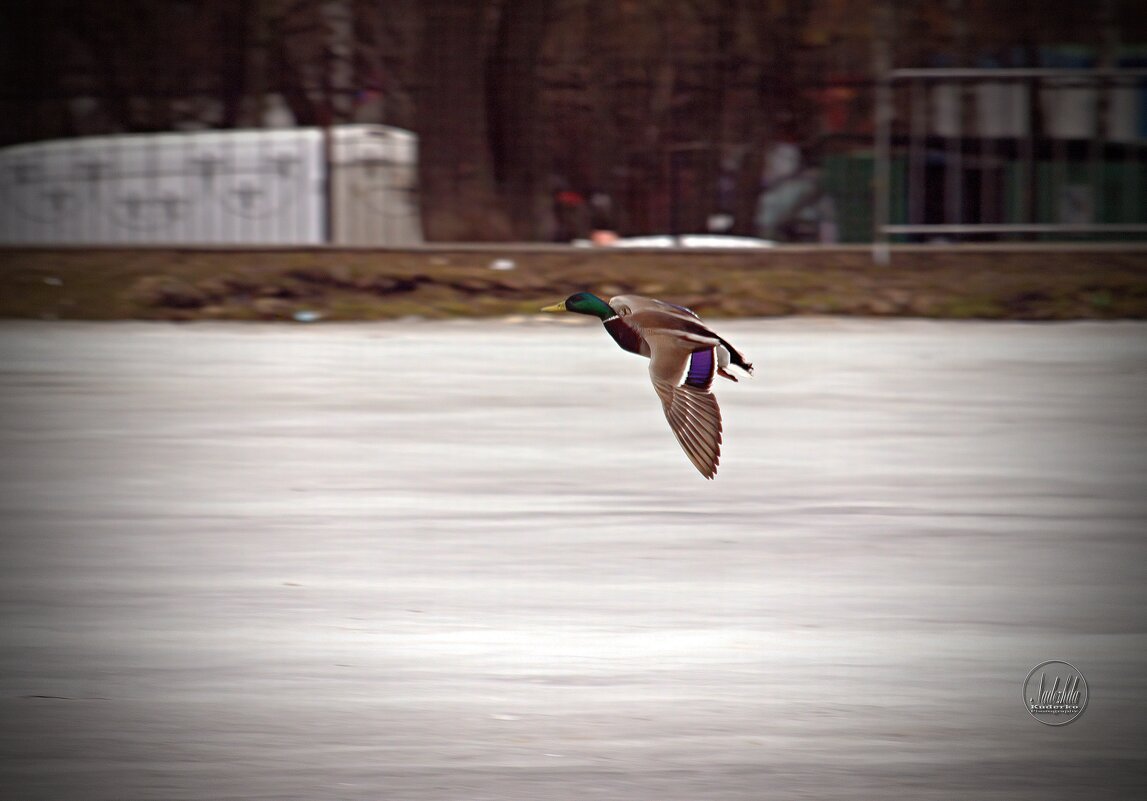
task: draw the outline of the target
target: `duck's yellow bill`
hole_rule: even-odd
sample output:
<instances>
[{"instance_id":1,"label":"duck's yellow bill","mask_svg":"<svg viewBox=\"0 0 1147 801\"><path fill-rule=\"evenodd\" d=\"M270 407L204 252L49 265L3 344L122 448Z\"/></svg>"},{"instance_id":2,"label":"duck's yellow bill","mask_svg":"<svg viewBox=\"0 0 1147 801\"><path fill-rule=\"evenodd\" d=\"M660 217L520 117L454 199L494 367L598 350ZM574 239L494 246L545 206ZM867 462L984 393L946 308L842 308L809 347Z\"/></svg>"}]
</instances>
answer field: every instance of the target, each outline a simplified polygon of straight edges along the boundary
<instances>
[{"instance_id":1,"label":"duck's yellow bill","mask_svg":"<svg viewBox=\"0 0 1147 801\"><path fill-rule=\"evenodd\" d=\"M545 312L562 312L567 311L563 301L556 304L550 306L544 307L541 310Z\"/></svg>"}]
</instances>

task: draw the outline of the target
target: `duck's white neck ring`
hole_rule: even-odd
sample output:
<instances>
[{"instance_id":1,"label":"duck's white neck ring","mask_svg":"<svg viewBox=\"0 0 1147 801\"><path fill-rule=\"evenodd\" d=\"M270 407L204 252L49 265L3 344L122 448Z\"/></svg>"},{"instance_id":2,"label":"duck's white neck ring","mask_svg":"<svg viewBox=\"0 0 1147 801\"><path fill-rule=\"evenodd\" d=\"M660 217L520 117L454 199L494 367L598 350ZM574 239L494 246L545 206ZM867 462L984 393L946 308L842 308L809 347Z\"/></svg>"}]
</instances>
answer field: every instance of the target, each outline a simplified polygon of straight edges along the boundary
<instances>
[{"instance_id":1,"label":"duck's white neck ring","mask_svg":"<svg viewBox=\"0 0 1147 801\"><path fill-rule=\"evenodd\" d=\"M617 319L619 319L619 315L616 314L604 320L603 319L603 323L607 323Z\"/></svg>"}]
</instances>

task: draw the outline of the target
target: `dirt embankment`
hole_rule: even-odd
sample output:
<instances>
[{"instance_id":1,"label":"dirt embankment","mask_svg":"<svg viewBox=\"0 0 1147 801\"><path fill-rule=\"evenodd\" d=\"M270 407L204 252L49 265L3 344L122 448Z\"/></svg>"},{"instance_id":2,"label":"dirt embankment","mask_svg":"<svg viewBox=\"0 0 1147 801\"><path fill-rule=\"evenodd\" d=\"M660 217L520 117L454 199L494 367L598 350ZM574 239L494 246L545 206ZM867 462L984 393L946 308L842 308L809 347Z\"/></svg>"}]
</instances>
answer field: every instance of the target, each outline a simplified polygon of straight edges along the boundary
<instances>
[{"instance_id":1,"label":"dirt embankment","mask_svg":"<svg viewBox=\"0 0 1147 801\"><path fill-rule=\"evenodd\" d=\"M1147 246L894 248L891 265L877 265L866 248L786 248L747 252L653 252L511 247L438 248L401 251L322 249L0 249L0 316L64 319L252 320L437 318L531 313L582 288L605 296L630 292L666 298L713 317L815 314L1045 320L1147 318Z\"/></svg>"}]
</instances>

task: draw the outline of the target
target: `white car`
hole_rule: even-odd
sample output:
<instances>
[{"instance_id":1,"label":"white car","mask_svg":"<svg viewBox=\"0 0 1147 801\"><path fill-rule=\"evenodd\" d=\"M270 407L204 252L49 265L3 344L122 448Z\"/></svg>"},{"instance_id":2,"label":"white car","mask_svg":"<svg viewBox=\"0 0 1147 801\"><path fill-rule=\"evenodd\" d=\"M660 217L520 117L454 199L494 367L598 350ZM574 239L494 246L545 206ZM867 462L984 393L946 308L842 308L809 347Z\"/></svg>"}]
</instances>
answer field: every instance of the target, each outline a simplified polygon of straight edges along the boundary
<instances>
[{"instance_id":1,"label":"white car","mask_svg":"<svg viewBox=\"0 0 1147 801\"><path fill-rule=\"evenodd\" d=\"M751 237L707 234L686 234L678 237L667 235L657 235L620 238L611 242L607 247L644 248L673 248L677 247L692 248L766 248L775 247L773 241ZM594 246L592 242L582 239L572 243L578 246L589 247Z\"/></svg>"}]
</instances>

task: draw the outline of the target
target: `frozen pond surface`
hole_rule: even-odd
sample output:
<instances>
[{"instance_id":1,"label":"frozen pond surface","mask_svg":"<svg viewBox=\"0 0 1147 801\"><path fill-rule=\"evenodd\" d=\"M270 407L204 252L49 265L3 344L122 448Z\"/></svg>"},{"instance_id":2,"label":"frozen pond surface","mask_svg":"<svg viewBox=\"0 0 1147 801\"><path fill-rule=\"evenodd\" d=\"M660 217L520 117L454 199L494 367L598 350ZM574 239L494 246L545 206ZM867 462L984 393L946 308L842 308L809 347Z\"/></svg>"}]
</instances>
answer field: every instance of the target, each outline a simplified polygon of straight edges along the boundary
<instances>
[{"instance_id":1,"label":"frozen pond surface","mask_svg":"<svg viewBox=\"0 0 1147 801\"><path fill-rule=\"evenodd\" d=\"M718 386L727 437L717 481L700 478L670 435L641 359L621 352L597 326L520 321L311 326L19 323L0 324L0 477L4 482L0 555L0 788L14 801L326 800L437 801L864 799L1147 798L1147 325L1126 323L1060 325L794 320L717 325L758 367L756 379ZM1066 727L1045 727L1027 714L1019 689L1029 669L1050 658L1073 662L1092 691L1087 712Z\"/></svg>"}]
</instances>

